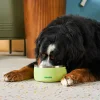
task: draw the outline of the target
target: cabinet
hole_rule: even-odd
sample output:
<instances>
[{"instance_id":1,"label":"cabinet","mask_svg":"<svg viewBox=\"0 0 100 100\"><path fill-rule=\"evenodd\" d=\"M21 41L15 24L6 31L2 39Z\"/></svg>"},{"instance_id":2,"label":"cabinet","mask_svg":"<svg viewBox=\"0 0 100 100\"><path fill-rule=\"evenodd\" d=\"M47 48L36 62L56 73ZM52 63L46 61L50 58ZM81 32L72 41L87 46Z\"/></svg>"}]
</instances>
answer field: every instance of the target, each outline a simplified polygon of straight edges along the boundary
<instances>
[{"instance_id":1,"label":"cabinet","mask_svg":"<svg viewBox=\"0 0 100 100\"><path fill-rule=\"evenodd\" d=\"M35 41L38 36L43 28L44 28L53 20L59 16L63 15L65 14L66 6L66 0L24 0L24 16L26 36L26 45L27 51L26 49L27 57L30 58L34 58L34 51L35 45Z\"/></svg>"},{"instance_id":2,"label":"cabinet","mask_svg":"<svg viewBox=\"0 0 100 100\"><path fill-rule=\"evenodd\" d=\"M23 8L23 0L0 0L0 40L9 40L10 42L10 53L12 52L11 49L12 51L11 46L12 40L17 39L15 40L24 39L24 42L25 43L25 38L24 23ZM25 49L24 50L24 55L26 51L26 49ZM25 46L25 44L24 44L24 48L27 48Z\"/></svg>"}]
</instances>

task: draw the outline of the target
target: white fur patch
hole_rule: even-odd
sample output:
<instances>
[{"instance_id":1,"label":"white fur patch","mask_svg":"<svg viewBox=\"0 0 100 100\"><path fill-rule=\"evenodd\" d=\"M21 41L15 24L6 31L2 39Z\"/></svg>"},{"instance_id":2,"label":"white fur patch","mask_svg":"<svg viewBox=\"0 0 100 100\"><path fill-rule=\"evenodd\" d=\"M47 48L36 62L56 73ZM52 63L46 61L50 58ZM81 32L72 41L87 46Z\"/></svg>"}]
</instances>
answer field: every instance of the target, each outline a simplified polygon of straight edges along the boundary
<instances>
[{"instance_id":1,"label":"white fur patch","mask_svg":"<svg viewBox=\"0 0 100 100\"><path fill-rule=\"evenodd\" d=\"M50 44L48 47L47 52L48 55L50 55L50 52L54 51L55 47L56 48L54 44Z\"/></svg>"},{"instance_id":2,"label":"white fur patch","mask_svg":"<svg viewBox=\"0 0 100 100\"><path fill-rule=\"evenodd\" d=\"M47 59L42 61L39 66L41 68L48 67L52 66L52 65L49 60L49 56L51 52L55 49L55 45L54 44L50 44L47 49L47 53L48 57Z\"/></svg>"},{"instance_id":3,"label":"white fur patch","mask_svg":"<svg viewBox=\"0 0 100 100\"><path fill-rule=\"evenodd\" d=\"M74 84L74 82L71 78L65 79L65 78L61 80L61 84L64 86L70 86Z\"/></svg>"},{"instance_id":4,"label":"white fur patch","mask_svg":"<svg viewBox=\"0 0 100 100\"><path fill-rule=\"evenodd\" d=\"M49 67L47 66L52 66L52 65L49 61L49 56L48 59L42 61L39 66L40 68Z\"/></svg>"},{"instance_id":5,"label":"white fur patch","mask_svg":"<svg viewBox=\"0 0 100 100\"><path fill-rule=\"evenodd\" d=\"M4 81L6 81L6 82L10 80L6 77L8 76L4 76Z\"/></svg>"},{"instance_id":6,"label":"white fur patch","mask_svg":"<svg viewBox=\"0 0 100 100\"><path fill-rule=\"evenodd\" d=\"M65 78L61 80L61 83L63 86L67 86L67 80Z\"/></svg>"}]
</instances>

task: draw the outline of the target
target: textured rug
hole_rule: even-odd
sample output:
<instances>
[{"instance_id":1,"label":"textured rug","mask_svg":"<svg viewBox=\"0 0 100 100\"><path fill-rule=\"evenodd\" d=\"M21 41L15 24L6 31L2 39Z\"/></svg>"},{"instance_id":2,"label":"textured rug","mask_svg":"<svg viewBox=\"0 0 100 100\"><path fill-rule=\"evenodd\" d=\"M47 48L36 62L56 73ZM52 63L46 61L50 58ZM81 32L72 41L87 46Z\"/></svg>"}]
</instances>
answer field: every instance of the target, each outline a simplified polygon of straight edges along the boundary
<instances>
[{"instance_id":1,"label":"textured rug","mask_svg":"<svg viewBox=\"0 0 100 100\"><path fill-rule=\"evenodd\" d=\"M12 70L21 68L21 67L26 65L35 60L33 59L29 59L23 56L17 56L11 55L13 56L5 55L7 56L1 55L0 58L0 100L100 100L100 84L99 80L98 82L89 83L79 84L74 86L66 87L62 86L60 82L56 83L47 83L37 82L33 79L20 82L4 82L3 79L3 74L7 72Z\"/></svg>"}]
</instances>

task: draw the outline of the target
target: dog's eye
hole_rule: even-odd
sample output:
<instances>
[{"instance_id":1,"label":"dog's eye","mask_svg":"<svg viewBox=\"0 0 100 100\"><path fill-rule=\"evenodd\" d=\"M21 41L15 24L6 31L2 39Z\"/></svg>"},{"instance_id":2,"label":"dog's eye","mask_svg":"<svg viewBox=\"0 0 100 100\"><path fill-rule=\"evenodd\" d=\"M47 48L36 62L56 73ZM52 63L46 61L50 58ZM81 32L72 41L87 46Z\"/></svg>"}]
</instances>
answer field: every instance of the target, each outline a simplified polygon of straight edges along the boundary
<instances>
[{"instance_id":1,"label":"dog's eye","mask_svg":"<svg viewBox=\"0 0 100 100\"><path fill-rule=\"evenodd\" d=\"M55 59L54 56L50 56L51 61L52 60Z\"/></svg>"}]
</instances>

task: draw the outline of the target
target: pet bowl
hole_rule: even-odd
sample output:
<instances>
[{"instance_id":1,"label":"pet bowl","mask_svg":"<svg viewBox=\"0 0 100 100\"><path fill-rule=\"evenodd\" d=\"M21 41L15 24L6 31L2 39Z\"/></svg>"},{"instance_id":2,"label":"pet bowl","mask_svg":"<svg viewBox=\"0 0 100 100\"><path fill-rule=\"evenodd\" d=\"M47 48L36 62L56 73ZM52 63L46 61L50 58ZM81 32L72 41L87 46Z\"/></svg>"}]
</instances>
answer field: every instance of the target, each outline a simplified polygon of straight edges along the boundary
<instances>
[{"instance_id":1,"label":"pet bowl","mask_svg":"<svg viewBox=\"0 0 100 100\"><path fill-rule=\"evenodd\" d=\"M61 80L63 76L67 73L67 71L65 67L51 68L44 68L34 67L34 78L36 81L47 82L56 82Z\"/></svg>"}]
</instances>

